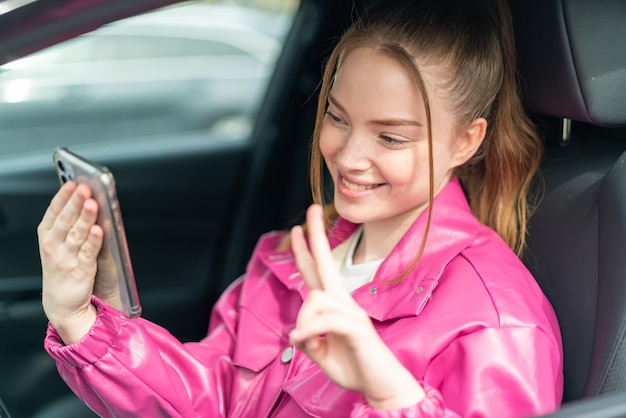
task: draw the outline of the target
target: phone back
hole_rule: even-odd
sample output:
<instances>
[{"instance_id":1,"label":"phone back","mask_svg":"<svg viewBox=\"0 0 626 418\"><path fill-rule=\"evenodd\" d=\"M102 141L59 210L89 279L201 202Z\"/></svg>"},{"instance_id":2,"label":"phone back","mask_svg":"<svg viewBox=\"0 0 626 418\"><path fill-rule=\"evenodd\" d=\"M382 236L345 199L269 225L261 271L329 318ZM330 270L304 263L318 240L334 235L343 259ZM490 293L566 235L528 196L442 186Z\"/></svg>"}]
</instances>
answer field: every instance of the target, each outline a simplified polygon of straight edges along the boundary
<instances>
[{"instance_id":1,"label":"phone back","mask_svg":"<svg viewBox=\"0 0 626 418\"><path fill-rule=\"evenodd\" d=\"M83 157L65 148L57 148L53 156L60 182L64 183L70 181L87 184L92 189L92 195L99 207L97 222L104 231L104 241L98 260L98 270L96 276L94 294L107 301L115 300L112 305L130 318L137 316L141 313L141 309L120 209L113 175L107 168Z\"/></svg>"}]
</instances>

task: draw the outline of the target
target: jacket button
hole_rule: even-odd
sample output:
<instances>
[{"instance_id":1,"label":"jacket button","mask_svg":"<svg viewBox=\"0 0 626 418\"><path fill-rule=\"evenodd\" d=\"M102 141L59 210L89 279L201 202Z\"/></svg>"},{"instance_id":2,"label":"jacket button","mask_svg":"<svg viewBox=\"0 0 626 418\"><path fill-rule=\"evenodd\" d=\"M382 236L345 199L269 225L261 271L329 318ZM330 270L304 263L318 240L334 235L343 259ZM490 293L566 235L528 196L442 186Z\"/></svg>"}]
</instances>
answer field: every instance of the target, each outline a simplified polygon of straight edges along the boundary
<instances>
[{"instance_id":1,"label":"jacket button","mask_svg":"<svg viewBox=\"0 0 626 418\"><path fill-rule=\"evenodd\" d=\"M287 363L292 360L294 351L292 347L288 347L282 352L281 357L281 362L286 363Z\"/></svg>"},{"instance_id":2,"label":"jacket button","mask_svg":"<svg viewBox=\"0 0 626 418\"><path fill-rule=\"evenodd\" d=\"M372 287L369 289L369 293L371 294L375 294L377 293L377 289L376 287Z\"/></svg>"}]
</instances>

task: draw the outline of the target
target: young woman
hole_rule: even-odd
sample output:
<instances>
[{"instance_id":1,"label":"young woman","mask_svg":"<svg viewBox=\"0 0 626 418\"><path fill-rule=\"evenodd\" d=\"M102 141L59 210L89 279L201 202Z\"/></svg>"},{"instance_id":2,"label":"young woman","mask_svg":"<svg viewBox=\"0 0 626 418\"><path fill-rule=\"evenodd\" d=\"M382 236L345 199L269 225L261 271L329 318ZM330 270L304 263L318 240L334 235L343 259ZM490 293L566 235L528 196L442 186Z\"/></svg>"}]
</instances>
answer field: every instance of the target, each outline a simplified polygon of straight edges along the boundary
<instances>
[{"instance_id":1,"label":"young woman","mask_svg":"<svg viewBox=\"0 0 626 418\"><path fill-rule=\"evenodd\" d=\"M386 1L348 29L329 58L321 88L312 155L311 178L316 202L322 203L322 160L334 181L334 204L308 208L306 229L269 233L260 239L245 276L233 284L214 307L208 337L197 343L182 344L163 329L143 319L127 320L92 292L102 231L95 221L98 208L87 187L65 184L55 196L38 229L44 277L43 305L50 322L45 347L57 362L60 373L76 394L102 416L261 417L449 417L522 417L556 410L562 395L562 351L557 321L551 306L517 256L524 247L528 210L527 193L541 154L540 141L523 112L517 94L511 20L504 0Z\"/></svg>"}]
</instances>

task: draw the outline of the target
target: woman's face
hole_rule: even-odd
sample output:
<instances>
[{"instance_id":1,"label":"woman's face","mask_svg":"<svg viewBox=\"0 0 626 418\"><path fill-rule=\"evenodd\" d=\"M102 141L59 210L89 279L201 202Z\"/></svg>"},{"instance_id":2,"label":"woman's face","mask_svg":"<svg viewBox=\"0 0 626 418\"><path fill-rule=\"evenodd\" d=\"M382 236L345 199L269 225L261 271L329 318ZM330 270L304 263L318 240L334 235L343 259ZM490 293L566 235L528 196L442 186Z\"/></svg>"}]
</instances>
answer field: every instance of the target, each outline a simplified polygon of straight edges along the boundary
<instances>
[{"instance_id":1,"label":"woman's face","mask_svg":"<svg viewBox=\"0 0 626 418\"><path fill-rule=\"evenodd\" d=\"M357 48L349 53L340 66L331 90L320 138L320 149L334 181L334 203L339 215L355 223L385 222L394 227L412 223L428 204L429 190L428 133L424 103L412 77L397 61L370 48ZM434 87L437 81L430 73L421 70L430 101L433 141L435 194L449 181L454 168L468 159L462 156L464 147L458 145L463 139L452 113L443 106Z\"/></svg>"}]
</instances>

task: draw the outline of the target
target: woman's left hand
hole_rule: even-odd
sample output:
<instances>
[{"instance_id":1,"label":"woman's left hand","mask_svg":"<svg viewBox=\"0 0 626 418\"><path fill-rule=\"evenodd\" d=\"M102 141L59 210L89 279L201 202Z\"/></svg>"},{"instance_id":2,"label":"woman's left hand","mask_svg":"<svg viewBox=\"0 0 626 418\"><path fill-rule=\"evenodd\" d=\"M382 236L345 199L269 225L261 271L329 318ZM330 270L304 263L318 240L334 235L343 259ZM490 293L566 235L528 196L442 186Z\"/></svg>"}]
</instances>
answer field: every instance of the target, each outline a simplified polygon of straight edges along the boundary
<instances>
[{"instance_id":1,"label":"woman's left hand","mask_svg":"<svg viewBox=\"0 0 626 418\"><path fill-rule=\"evenodd\" d=\"M291 232L292 247L300 273L309 289L309 293L299 313L296 327L290 334L291 343L306 354L337 384L347 389L360 392L371 406L378 409L395 409L414 405L424 398L423 388L399 361L379 336L368 315L356 302L344 287L327 239L321 205L312 205L307 212L309 251L301 226L294 227Z\"/></svg>"}]
</instances>

